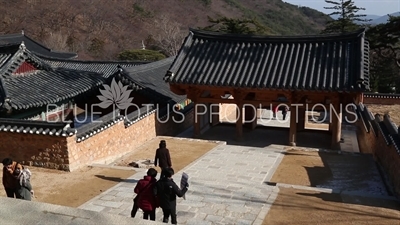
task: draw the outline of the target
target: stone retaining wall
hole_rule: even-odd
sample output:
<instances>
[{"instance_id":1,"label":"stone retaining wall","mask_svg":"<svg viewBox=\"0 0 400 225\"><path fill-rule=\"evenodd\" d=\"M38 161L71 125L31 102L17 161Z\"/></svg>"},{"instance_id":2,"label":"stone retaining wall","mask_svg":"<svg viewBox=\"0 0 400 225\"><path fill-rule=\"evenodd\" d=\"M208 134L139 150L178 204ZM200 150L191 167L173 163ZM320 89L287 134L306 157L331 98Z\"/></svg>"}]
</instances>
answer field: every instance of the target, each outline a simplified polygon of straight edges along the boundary
<instances>
[{"instance_id":1,"label":"stone retaining wall","mask_svg":"<svg viewBox=\"0 0 400 225\"><path fill-rule=\"evenodd\" d=\"M126 127L123 120L100 132L78 143L76 135L68 136L54 136L39 134L8 132L1 132L0 137L0 157L9 157L25 165L42 167L69 171L73 171L90 164L95 163L109 163L122 156L132 151L136 148L159 135L168 135L173 136L181 132L190 127L193 123L193 109L189 109L185 113L184 119L181 123L177 124L171 119L166 123L161 123L156 119L157 113L153 113Z\"/></svg>"},{"instance_id":2,"label":"stone retaining wall","mask_svg":"<svg viewBox=\"0 0 400 225\"><path fill-rule=\"evenodd\" d=\"M374 117L365 105L358 108L358 113L366 115L367 116L361 116L357 123L357 129L360 152L372 154L376 160L384 169L393 185L394 193L397 197L400 197L400 135L396 129L394 129L395 124L391 121L389 116L387 115L382 116L377 113Z\"/></svg>"},{"instance_id":3,"label":"stone retaining wall","mask_svg":"<svg viewBox=\"0 0 400 225\"><path fill-rule=\"evenodd\" d=\"M156 125L155 113L153 113L129 127L125 128L123 120L108 129L93 136L77 144L75 136L68 137L67 141L68 145L68 153L70 172L83 166L94 162L99 163L109 163L133 150L146 142L156 137Z\"/></svg>"},{"instance_id":4,"label":"stone retaining wall","mask_svg":"<svg viewBox=\"0 0 400 225\"><path fill-rule=\"evenodd\" d=\"M0 154L1 158L10 157L14 160L18 161L25 165L43 167L55 169L68 170L69 168L67 138L60 136L41 135L26 133L0 132Z\"/></svg>"}]
</instances>

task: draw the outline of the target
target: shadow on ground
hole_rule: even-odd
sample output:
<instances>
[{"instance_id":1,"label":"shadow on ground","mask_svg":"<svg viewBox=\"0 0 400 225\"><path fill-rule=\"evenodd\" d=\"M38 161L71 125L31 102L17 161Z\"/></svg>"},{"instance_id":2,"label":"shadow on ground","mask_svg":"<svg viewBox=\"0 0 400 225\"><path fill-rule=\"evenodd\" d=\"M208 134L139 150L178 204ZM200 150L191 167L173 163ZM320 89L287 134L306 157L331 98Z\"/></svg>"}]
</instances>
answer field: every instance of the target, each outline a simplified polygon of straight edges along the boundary
<instances>
[{"instance_id":1,"label":"shadow on ground","mask_svg":"<svg viewBox=\"0 0 400 225\"><path fill-rule=\"evenodd\" d=\"M359 205L371 207L391 209L399 209L400 205L394 199L381 176L377 166L371 155L367 154L360 154L340 153L331 151L329 152L313 152L297 150L290 150L282 153L284 157L270 181L264 182L268 185L276 185L276 183L331 189L335 192L341 194L329 193L323 193L316 191L306 191L302 189L296 190L296 195L318 199L323 202L344 203L354 205Z\"/></svg>"},{"instance_id":2,"label":"shadow on ground","mask_svg":"<svg viewBox=\"0 0 400 225\"><path fill-rule=\"evenodd\" d=\"M113 181L119 183L119 182L132 183L136 183L139 181L135 179L123 179L119 177L112 177L101 175L94 175L98 178L106 180Z\"/></svg>"},{"instance_id":3,"label":"shadow on ground","mask_svg":"<svg viewBox=\"0 0 400 225\"><path fill-rule=\"evenodd\" d=\"M367 154L355 154L332 152L310 152L298 150L290 150L282 153L284 157L281 162L270 181L273 183L281 183L313 187L333 189L342 192L365 195L390 196L391 194L388 190L376 164L371 155Z\"/></svg>"},{"instance_id":4,"label":"shadow on ground","mask_svg":"<svg viewBox=\"0 0 400 225\"><path fill-rule=\"evenodd\" d=\"M350 204L354 204L372 207L392 209L395 210L400 210L400 205L398 201L394 200L376 198L365 196L359 196L344 194L329 193L317 192L313 193L309 192L304 192L298 191L297 195L309 197L318 198L324 201L335 202Z\"/></svg>"},{"instance_id":5,"label":"shadow on ground","mask_svg":"<svg viewBox=\"0 0 400 225\"><path fill-rule=\"evenodd\" d=\"M382 199L350 196L341 194L324 193L313 191L302 190L291 188L280 188L279 194L268 214L262 223L263 225L272 224L398 224L400 217L400 205L395 201Z\"/></svg>"},{"instance_id":6,"label":"shadow on ground","mask_svg":"<svg viewBox=\"0 0 400 225\"><path fill-rule=\"evenodd\" d=\"M199 139L210 140L226 141L230 145L235 145L257 147L267 147L271 145L288 145L289 139L289 129L285 128L258 126L253 130L249 128L243 127L243 141L237 141L235 137L236 135L236 128L234 124L227 124L223 123L225 124L220 124L213 127L208 130L199 137ZM297 137L297 146L311 148L330 149L331 137L328 132L322 131L307 130L305 131L298 132Z\"/></svg>"},{"instance_id":7,"label":"shadow on ground","mask_svg":"<svg viewBox=\"0 0 400 225\"><path fill-rule=\"evenodd\" d=\"M319 152L318 154L324 164L323 168L305 167L306 170L309 175L312 186L340 190L349 193L355 193L371 195L379 195L384 196L393 195L388 190L383 179L382 178L376 163L371 154L339 154L335 153ZM330 174L323 180L313 178L318 176L316 175L321 173L321 169L326 172L322 174Z\"/></svg>"}]
</instances>

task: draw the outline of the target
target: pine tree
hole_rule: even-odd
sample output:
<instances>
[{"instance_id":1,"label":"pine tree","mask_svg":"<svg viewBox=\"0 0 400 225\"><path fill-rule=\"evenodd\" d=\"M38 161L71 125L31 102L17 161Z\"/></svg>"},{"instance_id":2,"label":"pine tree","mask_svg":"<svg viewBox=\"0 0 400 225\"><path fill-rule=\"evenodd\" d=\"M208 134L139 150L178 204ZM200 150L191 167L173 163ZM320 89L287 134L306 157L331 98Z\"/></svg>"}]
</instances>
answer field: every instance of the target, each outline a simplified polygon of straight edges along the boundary
<instances>
[{"instance_id":1,"label":"pine tree","mask_svg":"<svg viewBox=\"0 0 400 225\"><path fill-rule=\"evenodd\" d=\"M338 0L340 1L325 0L325 2L334 5L330 7L323 7L326 9L333 10L335 11L329 14L329 16L338 15L339 17L338 19L327 22L326 28L321 33L341 33L350 32L358 29L362 27L355 22L367 22L371 21L367 19L362 19L367 15L361 14L356 13L361 10L365 10L365 8L356 7L353 0Z\"/></svg>"},{"instance_id":2,"label":"pine tree","mask_svg":"<svg viewBox=\"0 0 400 225\"><path fill-rule=\"evenodd\" d=\"M395 17L389 16L389 19L387 23L373 26L368 29L366 33L370 48L370 68L370 77L373 88L380 92L391 92L394 85L396 88L396 92L400 94L400 21L400 17Z\"/></svg>"}]
</instances>

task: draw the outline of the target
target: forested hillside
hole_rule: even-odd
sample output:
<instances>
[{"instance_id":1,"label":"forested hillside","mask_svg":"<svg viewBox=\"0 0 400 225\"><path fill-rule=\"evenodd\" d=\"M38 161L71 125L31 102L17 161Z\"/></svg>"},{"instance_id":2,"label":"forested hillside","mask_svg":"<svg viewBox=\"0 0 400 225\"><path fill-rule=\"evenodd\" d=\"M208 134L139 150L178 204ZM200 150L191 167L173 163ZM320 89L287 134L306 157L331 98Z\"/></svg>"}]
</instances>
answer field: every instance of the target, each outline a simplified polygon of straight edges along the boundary
<instances>
[{"instance_id":1,"label":"forested hillside","mask_svg":"<svg viewBox=\"0 0 400 225\"><path fill-rule=\"evenodd\" d=\"M189 27L196 28L202 28L209 25L208 17L215 18L225 17L230 18L254 18L267 28L267 32L272 35L318 34L323 28L329 17L319 12L309 8L296 6L277 0L12 0L0 0L0 15L1 19L0 28L0 34L20 33L23 29L25 34L55 50L77 52L80 59L115 60L118 53L124 50L142 48L142 42L146 47L155 46L168 56L175 52L165 50L168 46L174 48L180 45L183 38L187 35Z\"/></svg>"}]
</instances>

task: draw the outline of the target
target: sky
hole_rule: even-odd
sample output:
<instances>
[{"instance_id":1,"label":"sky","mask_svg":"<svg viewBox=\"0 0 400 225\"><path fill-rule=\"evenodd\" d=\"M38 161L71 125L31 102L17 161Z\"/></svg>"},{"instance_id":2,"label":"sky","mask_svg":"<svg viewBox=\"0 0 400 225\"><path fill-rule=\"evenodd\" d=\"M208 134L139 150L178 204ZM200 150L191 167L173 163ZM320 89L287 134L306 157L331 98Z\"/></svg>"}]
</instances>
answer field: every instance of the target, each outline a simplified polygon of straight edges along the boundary
<instances>
[{"instance_id":1,"label":"sky","mask_svg":"<svg viewBox=\"0 0 400 225\"><path fill-rule=\"evenodd\" d=\"M365 14L382 16L385 15L400 11L400 0L353 0L357 7L365 8L366 10L359 11L359 13ZM332 12L331 10L327 10L322 7L328 7L332 5L325 2L325 0L283 0L283 1L291 4L296 5L306 6L317 10L326 13ZM332 0L335 1L341 1L339 0Z\"/></svg>"}]
</instances>

